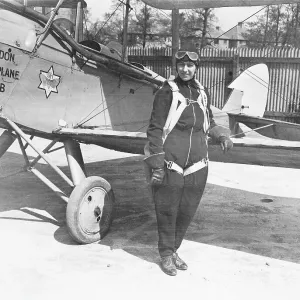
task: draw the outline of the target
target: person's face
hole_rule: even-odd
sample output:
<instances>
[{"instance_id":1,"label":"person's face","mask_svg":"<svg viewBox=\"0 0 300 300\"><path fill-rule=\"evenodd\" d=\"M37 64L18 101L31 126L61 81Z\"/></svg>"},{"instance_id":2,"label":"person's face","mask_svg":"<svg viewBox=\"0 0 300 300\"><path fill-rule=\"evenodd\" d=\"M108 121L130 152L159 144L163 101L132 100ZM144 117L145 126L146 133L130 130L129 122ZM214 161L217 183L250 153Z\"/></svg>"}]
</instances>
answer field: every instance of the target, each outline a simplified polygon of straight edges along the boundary
<instances>
[{"instance_id":1,"label":"person's face","mask_svg":"<svg viewBox=\"0 0 300 300\"><path fill-rule=\"evenodd\" d=\"M191 61L182 61L177 63L177 67L178 73L180 77L183 81L187 81L192 79L193 78L196 71L196 65Z\"/></svg>"}]
</instances>

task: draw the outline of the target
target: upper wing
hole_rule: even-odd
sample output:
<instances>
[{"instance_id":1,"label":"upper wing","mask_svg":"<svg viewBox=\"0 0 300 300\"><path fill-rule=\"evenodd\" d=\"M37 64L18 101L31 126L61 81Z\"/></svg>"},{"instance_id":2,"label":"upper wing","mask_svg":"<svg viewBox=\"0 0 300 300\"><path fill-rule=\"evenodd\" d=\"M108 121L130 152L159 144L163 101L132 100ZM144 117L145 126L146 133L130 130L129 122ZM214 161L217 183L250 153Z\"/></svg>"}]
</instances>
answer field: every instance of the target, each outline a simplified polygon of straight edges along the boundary
<instances>
[{"instance_id":1,"label":"upper wing","mask_svg":"<svg viewBox=\"0 0 300 300\"><path fill-rule=\"evenodd\" d=\"M150 6L161 9L171 10L174 9L186 9L209 8L226 7L245 6L255 6L272 5L281 4L294 3L298 3L300 0L141 0Z\"/></svg>"}]
</instances>

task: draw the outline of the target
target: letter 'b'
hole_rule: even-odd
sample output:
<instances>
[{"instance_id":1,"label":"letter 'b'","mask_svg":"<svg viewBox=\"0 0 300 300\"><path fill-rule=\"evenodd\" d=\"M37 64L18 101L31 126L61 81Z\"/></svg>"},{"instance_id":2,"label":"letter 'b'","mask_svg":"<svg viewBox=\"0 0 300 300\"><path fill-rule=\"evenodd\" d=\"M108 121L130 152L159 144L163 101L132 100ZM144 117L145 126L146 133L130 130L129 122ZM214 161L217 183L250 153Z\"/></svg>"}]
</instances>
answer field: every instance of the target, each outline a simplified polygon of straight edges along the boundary
<instances>
[{"instance_id":1,"label":"letter 'b'","mask_svg":"<svg viewBox=\"0 0 300 300\"><path fill-rule=\"evenodd\" d=\"M0 92L5 92L5 84L1 83L0 86Z\"/></svg>"}]
</instances>

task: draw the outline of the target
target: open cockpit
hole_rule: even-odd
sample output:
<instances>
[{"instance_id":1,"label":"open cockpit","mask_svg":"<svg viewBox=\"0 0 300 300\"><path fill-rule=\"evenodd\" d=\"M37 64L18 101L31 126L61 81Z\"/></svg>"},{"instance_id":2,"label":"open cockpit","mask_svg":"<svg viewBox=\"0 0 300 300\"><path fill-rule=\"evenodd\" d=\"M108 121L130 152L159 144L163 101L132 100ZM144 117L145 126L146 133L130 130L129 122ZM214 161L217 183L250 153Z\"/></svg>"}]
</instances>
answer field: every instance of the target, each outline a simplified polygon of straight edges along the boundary
<instances>
[{"instance_id":1,"label":"open cockpit","mask_svg":"<svg viewBox=\"0 0 300 300\"><path fill-rule=\"evenodd\" d=\"M126 57L122 58L122 45L113 41L105 45L93 40L83 40L83 10L86 6L85 1L79 0L44 0L40 1L32 0L0 0L0 13L3 17L3 25L0 31L2 38L7 39L6 44L13 46L17 46L18 48L35 54L41 45L46 45L50 48L55 47L61 53L68 54L73 61L76 56L81 57L83 61L92 61L121 75L129 76L139 80L145 80L160 87L165 79L160 76L149 69L139 64L132 64L127 61ZM12 35L11 23L16 29ZM58 15L61 9L65 9L62 15ZM51 8L49 11L45 7Z\"/></svg>"}]
</instances>

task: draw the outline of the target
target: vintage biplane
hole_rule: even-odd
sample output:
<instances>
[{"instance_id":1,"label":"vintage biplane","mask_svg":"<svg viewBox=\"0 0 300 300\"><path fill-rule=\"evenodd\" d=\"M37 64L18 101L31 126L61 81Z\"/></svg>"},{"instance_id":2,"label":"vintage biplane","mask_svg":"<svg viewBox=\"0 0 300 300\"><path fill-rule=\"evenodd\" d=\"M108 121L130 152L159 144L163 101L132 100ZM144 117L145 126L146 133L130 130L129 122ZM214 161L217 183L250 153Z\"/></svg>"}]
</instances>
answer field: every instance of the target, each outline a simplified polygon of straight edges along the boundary
<instances>
[{"instance_id":1,"label":"vintage biplane","mask_svg":"<svg viewBox=\"0 0 300 300\"><path fill-rule=\"evenodd\" d=\"M105 179L96 176L88 177L86 171L79 143L93 144L112 149L132 153L142 154L146 138L145 131L152 107L153 95L166 80L152 71L138 64L131 64L124 61L117 50L93 41L83 41L79 39L79 34L81 18L77 17L75 25L56 16L60 8L76 8L79 17L86 4L83 0L0 0L0 126L3 130L0 139L0 158L17 138L26 163L26 168L40 179L62 199L68 203L66 212L67 226L72 237L79 243L90 243L101 239L107 232L111 224L114 198L111 186ZM43 158L73 190L69 196L34 167ZM48 154L58 142L63 143L71 175L71 180L50 160ZM197 2L197 7L205 7L214 3L220 6L233 6L244 5L247 1L147 1L148 4L168 2L174 4ZM37 149L33 137L49 139L49 145L43 150ZM50 15L45 15L31 8L37 6L53 7ZM35 159L29 160L26 149L29 145L38 153ZM275 1L251 1L256 4L267 4Z\"/></svg>"}]
</instances>

